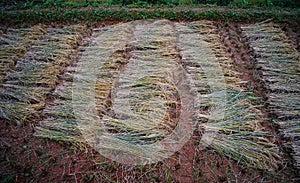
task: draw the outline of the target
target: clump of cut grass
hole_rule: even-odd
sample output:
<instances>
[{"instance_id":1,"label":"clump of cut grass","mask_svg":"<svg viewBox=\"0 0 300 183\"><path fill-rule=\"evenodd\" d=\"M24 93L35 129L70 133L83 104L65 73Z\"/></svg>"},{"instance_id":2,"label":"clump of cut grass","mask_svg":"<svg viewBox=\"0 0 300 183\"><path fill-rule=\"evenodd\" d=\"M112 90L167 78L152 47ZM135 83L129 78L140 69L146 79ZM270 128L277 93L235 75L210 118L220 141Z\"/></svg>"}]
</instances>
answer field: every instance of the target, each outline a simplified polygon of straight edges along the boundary
<instances>
[{"instance_id":1,"label":"clump of cut grass","mask_svg":"<svg viewBox=\"0 0 300 183\"><path fill-rule=\"evenodd\" d=\"M281 132L287 137L286 145L293 149L292 155L295 161L294 166L300 169L300 160L299 149L300 145L299 136L299 123L300 117L299 113L300 109L300 100L299 96L300 92L300 79L299 75L300 67L299 68L300 60L299 54L297 51L292 45L290 41L281 29L280 26L268 20L263 22L242 27L243 32L247 38L250 45L254 50L256 57L257 66L260 70L261 80L268 91L267 92L268 101L270 112L275 115L274 122L280 125Z\"/></svg>"},{"instance_id":2,"label":"clump of cut grass","mask_svg":"<svg viewBox=\"0 0 300 183\"><path fill-rule=\"evenodd\" d=\"M14 69L7 73L6 80L1 86L1 100L0 104L1 110L0 117L16 123L21 123L30 119L37 119L45 105L47 97L55 88L58 81L58 77L70 63L76 54L76 49L80 42L84 28L77 26L69 26L71 27L57 28L48 28L45 34L30 47L24 57L16 62Z\"/></svg>"},{"instance_id":3,"label":"clump of cut grass","mask_svg":"<svg viewBox=\"0 0 300 183\"><path fill-rule=\"evenodd\" d=\"M11 69L13 69L18 60L19 60L24 57L24 56L33 44L43 36L46 32L47 31L44 26L40 25L37 25L30 28L11 29L7 29L4 34L1 30L0 45L0 84L2 84L8 71Z\"/></svg>"},{"instance_id":4,"label":"clump of cut grass","mask_svg":"<svg viewBox=\"0 0 300 183\"><path fill-rule=\"evenodd\" d=\"M220 43L220 39L212 22L208 21L200 21L187 24L184 26L178 24L179 40L179 48L187 70L189 74L190 82L197 98L195 106L197 107L199 124L200 128L204 130L201 141L221 154L223 154L245 165L256 168L267 170L276 170L281 160L279 151L277 146L269 139L272 135L265 131L261 124L265 120L258 106L255 106L253 101L257 100L253 93L247 92L243 87L243 82L240 78L240 74L234 70L233 61L226 57L225 49Z\"/></svg>"}]
</instances>

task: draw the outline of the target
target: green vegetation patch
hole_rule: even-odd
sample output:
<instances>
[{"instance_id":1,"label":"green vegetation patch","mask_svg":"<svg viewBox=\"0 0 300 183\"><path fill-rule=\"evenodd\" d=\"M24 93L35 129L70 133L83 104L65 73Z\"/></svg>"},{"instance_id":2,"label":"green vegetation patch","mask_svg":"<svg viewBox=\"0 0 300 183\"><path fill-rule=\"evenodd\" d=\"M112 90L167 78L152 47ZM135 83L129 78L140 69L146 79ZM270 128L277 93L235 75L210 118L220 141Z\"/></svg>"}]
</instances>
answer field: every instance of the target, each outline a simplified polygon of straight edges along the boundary
<instances>
[{"instance_id":1,"label":"green vegetation patch","mask_svg":"<svg viewBox=\"0 0 300 183\"><path fill-rule=\"evenodd\" d=\"M206 9L198 11L190 10L155 9L128 9L124 8L118 9L111 9L101 8L99 9L86 10L74 9L64 9L25 11L5 11L0 13L0 22L3 24L7 24L12 25L28 23L49 22L78 22L108 21L106 20L115 21L128 21L142 19L156 19L163 18L171 20L183 20L188 21L205 19L212 20L235 21L260 21L271 18L275 21L290 21L299 20L299 12L295 11L287 12L248 10L220 9Z\"/></svg>"}]
</instances>

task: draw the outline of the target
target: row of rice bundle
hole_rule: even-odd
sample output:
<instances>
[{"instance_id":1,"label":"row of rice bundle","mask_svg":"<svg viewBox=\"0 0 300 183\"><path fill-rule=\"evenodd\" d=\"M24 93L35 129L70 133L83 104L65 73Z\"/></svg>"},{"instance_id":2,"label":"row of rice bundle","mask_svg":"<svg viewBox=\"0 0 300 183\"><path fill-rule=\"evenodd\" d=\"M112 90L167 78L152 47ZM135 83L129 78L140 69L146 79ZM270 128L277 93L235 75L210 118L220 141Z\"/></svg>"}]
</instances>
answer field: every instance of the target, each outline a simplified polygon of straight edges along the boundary
<instances>
[{"instance_id":1,"label":"row of rice bundle","mask_svg":"<svg viewBox=\"0 0 300 183\"><path fill-rule=\"evenodd\" d=\"M126 133L120 135L117 137L133 142L143 144L150 144L162 139L172 132L178 123L178 117L175 112L179 112L179 94L173 76L174 72L177 68L178 62L175 57L170 56L171 53L176 53L175 44L176 38L174 29L170 21L165 20L150 22L152 21L140 22L135 26L134 35L135 40L131 43L135 49L131 51L131 58L123 71L119 76L114 86L112 93L112 107L118 120L113 120L113 128L126 130Z\"/></svg>"},{"instance_id":2,"label":"row of rice bundle","mask_svg":"<svg viewBox=\"0 0 300 183\"><path fill-rule=\"evenodd\" d=\"M94 29L91 37L85 39L75 63L67 68L67 71L63 77L63 82L56 89L54 93L54 101L47 106L43 112L45 118L37 128L35 135L41 137L70 142L78 146L85 146L86 142L81 132L76 119L76 115L87 115L80 112L76 114L73 109L72 94L76 89L79 93L86 94L87 90L92 90L96 93L94 96L97 104L94 110L98 111L96 115L103 116L103 115L109 106L110 100L110 90L112 89L113 79L118 73L121 66L127 62L123 55L124 50L129 42L132 32L132 28L131 24L119 24L98 29ZM88 96L83 96L77 105L85 104L84 99ZM93 76L92 86L91 89L89 81ZM76 83L80 83L77 87Z\"/></svg>"},{"instance_id":3,"label":"row of rice bundle","mask_svg":"<svg viewBox=\"0 0 300 183\"><path fill-rule=\"evenodd\" d=\"M72 66L68 66L65 73L62 77L65 80L60 85L59 84L53 93L52 92L53 101L47 104L47 105L43 111L42 114L44 118L39 124L36 128L35 136L57 140L69 142L73 143L80 147L84 141L80 131L77 126L75 115L73 111L72 102L72 91L73 77L75 70L76 72L76 67Z\"/></svg>"},{"instance_id":4,"label":"row of rice bundle","mask_svg":"<svg viewBox=\"0 0 300 183\"><path fill-rule=\"evenodd\" d=\"M103 153L116 160L122 151L129 153L139 158L142 163L151 162L151 158L155 157L159 159L167 157L166 149L161 146L153 146L157 142L163 142L171 133L180 138L180 134L177 129L188 137L192 129L186 126L182 125L182 121L189 124L189 120L184 121L181 117L184 110L188 110L192 113L196 114L197 120L195 125L205 129L202 141L219 152L247 165L262 169L276 169L280 159L277 147L271 140L271 135L263 129L261 122L265 120L258 107L252 103L258 99L251 93L244 90L243 83L239 78L240 73L234 72L232 60L227 59L223 48L212 22L174 23L164 20L156 21L139 21L107 27L98 31L94 30L92 40L83 50L76 66L77 70L74 76L72 91L73 93L72 106L70 106L71 97L62 97L61 95L69 95L71 83L65 82L61 87L55 100L44 112L47 117L41 124L37 131L36 135L61 140L76 142L86 142L96 148L100 148ZM184 102L189 96L180 85L189 86L190 92L194 94L195 102L193 107L183 106L189 102ZM171 143L175 146L175 142L171 139L166 143ZM115 150L117 154L111 152Z\"/></svg>"},{"instance_id":5,"label":"row of rice bundle","mask_svg":"<svg viewBox=\"0 0 300 183\"><path fill-rule=\"evenodd\" d=\"M14 69L14 67L18 60L22 59L27 52L34 43L38 40L42 38L42 37L47 31L44 26L40 25L38 25L28 28L10 29L10 28L5 30L5 34L4 31L0 36L0 84L2 84L8 71L12 69Z\"/></svg>"},{"instance_id":6,"label":"row of rice bundle","mask_svg":"<svg viewBox=\"0 0 300 183\"><path fill-rule=\"evenodd\" d=\"M299 123L300 117L299 113L300 109L300 69L299 65L300 61L300 57L298 52L292 45L291 41L289 39L281 29L280 26L269 21L265 21L265 22L249 25L242 27L244 33L248 40L251 47L253 48L257 64L257 68L261 75L261 80L267 89L266 93L268 98L268 104L271 114L275 115L273 121L279 125L282 133L286 138L286 146L293 149L293 154L295 167L300 167L300 156L299 152L300 142L300 136Z\"/></svg>"},{"instance_id":7,"label":"row of rice bundle","mask_svg":"<svg viewBox=\"0 0 300 183\"><path fill-rule=\"evenodd\" d=\"M94 72L101 76L101 81L96 78L90 80L84 79L85 83L90 83L87 88L81 86L74 90L80 90L72 100L83 99L84 103L75 101L75 105L74 109L77 115L80 114L79 121L79 127L88 143L97 149L104 155L116 161L128 164L143 164L156 162L168 157L182 146L192 132L181 128L188 119L180 119L179 114L181 104L187 108L189 102L179 100L185 98L177 87L182 87L180 83L176 78L182 70L179 64L180 60L177 56L176 45L176 37L174 27L170 21L164 20L157 21L140 21L130 22L133 28L131 42L122 49L130 51L124 55L128 55L128 63L119 69L122 71L116 77L110 73L115 73L115 68L120 68L115 64L111 67L105 67ZM105 96L98 99L102 99L108 95L110 100L103 105L92 101L98 96L97 93L101 87L109 89L112 83L113 88L108 92L99 92ZM97 79L95 93L90 90L94 85L94 79ZM97 107L98 112L103 111L98 114L89 110ZM108 75L112 77L105 82L102 78ZM116 57L115 53L110 56L112 58ZM88 93L89 95L82 95L82 93ZM86 88L84 92L81 88ZM88 113L88 117L83 114ZM127 62L123 60L118 62Z\"/></svg>"},{"instance_id":8,"label":"row of rice bundle","mask_svg":"<svg viewBox=\"0 0 300 183\"><path fill-rule=\"evenodd\" d=\"M238 162L248 166L266 170L276 170L281 160L277 146L272 141L272 135L265 130L261 124L265 120L259 108L254 103L257 99L253 93L246 91L240 78L240 74L234 70L233 61L227 58L224 46L220 44L220 39L212 22L206 21L187 23L186 25L176 24L176 28L178 32L178 47L182 56L183 62L189 74L190 82L192 86L191 88L197 97L195 105L198 115L198 124L203 131L202 142L208 146L215 149L218 152L238 161Z\"/></svg>"},{"instance_id":9,"label":"row of rice bundle","mask_svg":"<svg viewBox=\"0 0 300 183\"><path fill-rule=\"evenodd\" d=\"M70 105L71 98L58 97L43 111L47 117L37 129L37 136L46 137L58 140L69 141L81 145L84 141L96 148L99 146L103 149L124 151L140 158L143 163L147 162L152 156L165 157L160 148L156 149L150 145L172 133L178 121L178 113L180 104L178 100L179 95L176 89L173 73L179 66L175 48L176 38L174 29L171 22L163 20L161 21L139 21L111 26L99 30L94 30L91 40L83 50L78 60L76 73L73 82L73 111ZM104 130L109 133L101 136L101 144L92 136L100 130ZM58 90L65 94L70 92L67 81ZM98 112L90 112L90 109Z\"/></svg>"},{"instance_id":10,"label":"row of rice bundle","mask_svg":"<svg viewBox=\"0 0 300 183\"><path fill-rule=\"evenodd\" d=\"M83 27L75 26L68 26L61 28L48 28L46 33L41 39L36 41L34 45L33 44L24 57L17 62L14 69L7 73L6 80L1 86L0 91L1 89L0 117L16 123L21 123L30 119L37 118L39 117L42 109L44 108L47 97L55 88L59 79L59 75L63 72L66 66L69 65L76 55L76 49L80 43L84 29Z\"/></svg>"}]
</instances>

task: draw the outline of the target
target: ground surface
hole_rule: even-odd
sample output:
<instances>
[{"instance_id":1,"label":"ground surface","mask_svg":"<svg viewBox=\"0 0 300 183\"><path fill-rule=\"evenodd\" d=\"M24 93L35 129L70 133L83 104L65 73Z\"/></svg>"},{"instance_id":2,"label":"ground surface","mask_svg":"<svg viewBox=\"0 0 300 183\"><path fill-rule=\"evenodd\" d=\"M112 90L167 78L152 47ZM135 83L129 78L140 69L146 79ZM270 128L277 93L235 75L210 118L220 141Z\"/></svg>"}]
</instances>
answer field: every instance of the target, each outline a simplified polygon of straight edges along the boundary
<instances>
[{"instance_id":1,"label":"ground surface","mask_svg":"<svg viewBox=\"0 0 300 183\"><path fill-rule=\"evenodd\" d=\"M263 73L269 69L259 69L257 59L263 57L267 61L268 56L259 56L263 52L269 51L252 44L253 40L250 25L242 23L227 23L204 21L189 23L178 23L165 20L151 20L113 25L104 25L88 29L85 25L74 25L63 27L51 27L47 25L37 25L31 28L19 29L1 28L1 74L0 82L1 86L0 161L0 178L2 182L297 182L299 178L295 162L297 151L297 125L290 127L280 126L281 122L299 120L299 115L292 113L279 115L273 110L270 95L274 92L267 80L269 75ZM81 65L89 65L88 69L99 71L95 88L97 116L111 120L110 132L117 134L126 131L132 133L144 131L155 134L152 130L160 130L158 139L169 135L176 125L189 118L197 122L187 143L170 157L160 162L148 165L123 165L102 156L95 150L84 142L73 122L74 118L72 108L68 105L72 99L72 84L76 66ZM226 106L225 125L219 120L214 121L221 124L216 141L204 149L201 139L204 133L210 129L210 116L190 116L194 114L207 114L214 109L212 104L206 101L205 95L224 88L227 92L236 91L240 94L248 93L261 99L232 97L234 101ZM296 64L288 67L299 68L299 45L300 39L299 24L274 24L286 37L284 42L290 45L286 53L296 56ZM142 125L153 123L160 123L143 129L130 127L124 130L120 126L128 123L121 112L133 109L139 112L129 117ZM295 105L290 111L299 109L299 85L291 81L294 85ZM196 103L195 108L191 114L183 108L190 100ZM155 143L157 139L146 136L147 140L139 140L136 136L132 139L141 142ZM216 63L220 66L219 74L209 70ZM225 86L218 80L210 80L209 75L222 77ZM295 76L290 72L290 79L299 80L296 69ZM144 120L140 115L150 115L151 119ZM128 83L135 83L132 88L128 90ZM126 109L125 104L130 104L132 108ZM180 75L181 68L186 74ZM289 146L295 142L296 148ZM152 104L148 98L157 102ZM222 144L227 144L229 148L225 148ZM230 105L235 109L232 113ZM114 119L120 120L113 123Z\"/></svg>"}]
</instances>

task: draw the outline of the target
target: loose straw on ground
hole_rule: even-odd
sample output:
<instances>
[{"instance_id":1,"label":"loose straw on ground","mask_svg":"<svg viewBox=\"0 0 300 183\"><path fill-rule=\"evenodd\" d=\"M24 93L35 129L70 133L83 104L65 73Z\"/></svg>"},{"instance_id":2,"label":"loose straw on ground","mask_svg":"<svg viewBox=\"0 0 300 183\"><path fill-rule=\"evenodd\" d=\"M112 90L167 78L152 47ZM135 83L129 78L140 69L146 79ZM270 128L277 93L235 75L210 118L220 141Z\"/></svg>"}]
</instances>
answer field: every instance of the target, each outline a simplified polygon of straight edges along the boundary
<instances>
[{"instance_id":1,"label":"loose straw on ground","mask_svg":"<svg viewBox=\"0 0 300 183\"><path fill-rule=\"evenodd\" d=\"M18 60L21 60L26 53L35 42L40 39L45 34L47 30L41 25L37 25L30 28L11 29L7 29L3 35L3 32L0 36L0 84L2 84L8 71L12 69L14 69L14 67Z\"/></svg>"}]
</instances>

